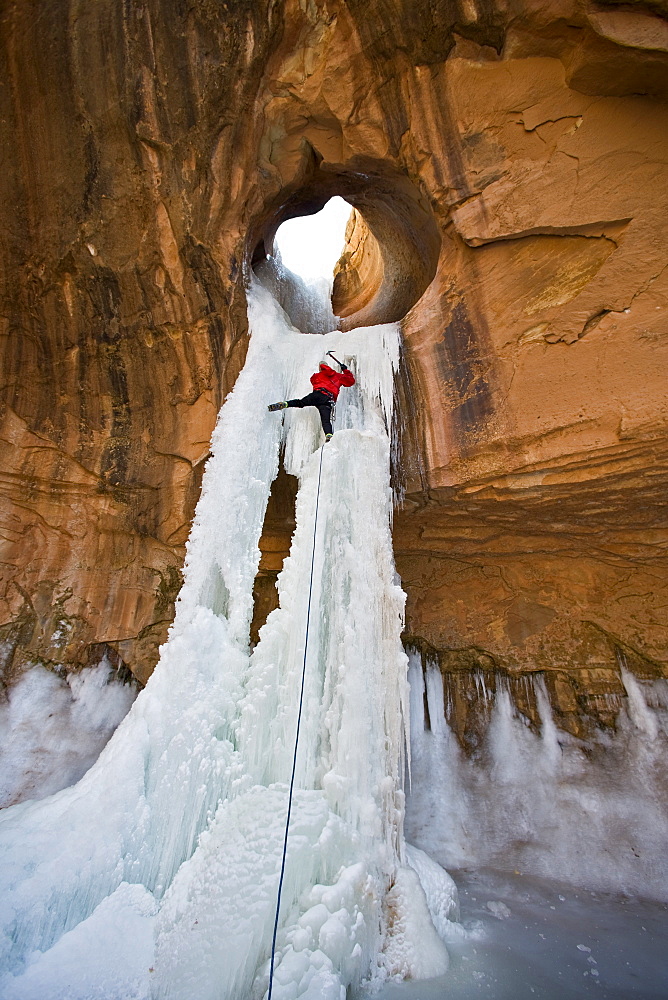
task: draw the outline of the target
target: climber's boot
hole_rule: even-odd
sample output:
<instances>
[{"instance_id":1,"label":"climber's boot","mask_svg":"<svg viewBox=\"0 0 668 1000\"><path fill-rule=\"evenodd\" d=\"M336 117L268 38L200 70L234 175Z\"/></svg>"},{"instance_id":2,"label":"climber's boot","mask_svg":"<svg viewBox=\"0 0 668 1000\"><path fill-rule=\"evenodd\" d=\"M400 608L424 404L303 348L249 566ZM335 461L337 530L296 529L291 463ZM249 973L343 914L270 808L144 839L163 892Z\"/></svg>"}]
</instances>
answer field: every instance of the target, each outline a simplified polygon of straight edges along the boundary
<instances>
[{"instance_id":1,"label":"climber's boot","mask_svg":"<svg viewBox=\"0 0 668 1000\"><path fill-rule=\"evenodd\" d=\"M329 442L333 436L332 432L327 434L325 434L325 443Z\"/></svg>"},{"instance_id":2,"label":"climber's boot","mask_svg":"<svg viewBox=\"0 0 668 1000\"><path fill-rule=\"evenodd\" d=\"M288 402L282 401L268 405L268 411L275 411L284 409L288 407Z\"/></svg>"}]
</instances>

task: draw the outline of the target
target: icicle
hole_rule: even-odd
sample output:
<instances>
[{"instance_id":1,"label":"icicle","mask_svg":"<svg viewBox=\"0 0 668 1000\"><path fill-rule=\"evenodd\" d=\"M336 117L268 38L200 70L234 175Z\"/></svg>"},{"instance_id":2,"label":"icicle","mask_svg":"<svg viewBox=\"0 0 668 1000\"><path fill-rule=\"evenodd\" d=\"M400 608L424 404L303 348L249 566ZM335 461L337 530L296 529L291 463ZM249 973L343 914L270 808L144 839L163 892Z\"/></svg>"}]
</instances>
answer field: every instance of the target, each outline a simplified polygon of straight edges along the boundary
<instances>
[{"instance_id":1,"label":"icicle","mask_svg":"<svg viewBox=\"0 0 668 1000\"><path fill-rule=\"evenodd\" d=\"M641 687L639 683L633 675L626 667L622 666L621 671L622 681L628 697L628 710L629 716L634 725L652 740L658 738L659 726L656 715L648 706Z\"/></svg>"},{"instance_id":2,"label":"icicle","mask_svg":"<svg viewBox=\"0 0 668 1000\"><path fill-rule=\"evenodd\" d=\"M416 651L410 651L408 658L408 676L410 695L410 718L412 730L422 732L425 728L425 718L424 703L425 681L421 654Z\"/></svg>"},{"instance_id":3,"label":"icicle","mask_svg":"<svg viewBox=\"0 0 668 1000\"><path fill-rule=\"evenodd\" d=\"M445 732L445 721L443 677L438 664L433 663L428 665L426 675L426 685L427 701L432 731L437 734Z\"/></svg>"},{"instance_id":4,"label":"icicle","mask_svg":"<svg viewBox=\"0 0 668 1000\"><path fill-rule=\"evenodd\" d=\"M535 700L542 727L538 735L515 713L507 685L500 679L482 752L470 758L463 753L447 724L441 734L412 727L412 782L407 804L406 831L407 839L451 867L517 870L597 889L663 898L668 868L665 770L663 763L668 745L668 716L665 681L641 683L625 670L622 677L628 694L628 707L618 715L616 731L600 730L585 742L556 727L544 677L534 674L523 683L529 699Z\"/></svg>"}]
</instances>

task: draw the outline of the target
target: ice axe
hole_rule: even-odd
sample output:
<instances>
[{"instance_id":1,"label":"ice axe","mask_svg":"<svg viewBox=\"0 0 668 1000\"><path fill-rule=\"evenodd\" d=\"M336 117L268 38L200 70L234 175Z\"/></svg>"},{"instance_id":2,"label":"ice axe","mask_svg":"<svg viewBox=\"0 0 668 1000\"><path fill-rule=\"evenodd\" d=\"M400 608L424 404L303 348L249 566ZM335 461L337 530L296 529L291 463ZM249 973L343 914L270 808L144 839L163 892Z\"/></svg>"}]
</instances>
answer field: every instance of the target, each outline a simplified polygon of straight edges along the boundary
<instances>
[{"instance_id":1,"label":"ice axe","mask_svg":"<svg viewBox=\"0 0 668 1000\"><path fill-rule=\"evenodd\" d=\"M338 364L342 371L346 366L334 356L332 351L329 351L325 353L329 356Z\"/></svg>"}]
</instances>

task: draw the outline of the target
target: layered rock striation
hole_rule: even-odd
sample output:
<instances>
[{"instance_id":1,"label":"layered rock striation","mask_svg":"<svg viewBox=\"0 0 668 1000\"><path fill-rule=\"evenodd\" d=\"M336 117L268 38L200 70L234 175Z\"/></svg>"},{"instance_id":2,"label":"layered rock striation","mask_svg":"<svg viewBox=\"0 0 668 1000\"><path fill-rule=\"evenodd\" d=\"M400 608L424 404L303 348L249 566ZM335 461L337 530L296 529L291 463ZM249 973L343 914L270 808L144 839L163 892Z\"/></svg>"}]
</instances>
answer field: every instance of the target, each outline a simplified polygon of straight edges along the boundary
<instances>
[{"instance_id":1,"label":"layered rock striation","mask_svg":"<svg viewBox=\"0 0 668 1000\"><path fill-rule=\"evenodd\" d=\"M560 714L595 711L597 693L616 687L619 653L644 676L666 674L666 455L668 112L668 11L659 4L620 6L556 0L507 5L471 0L434 5L420 0L237 0L230 2L155 0L129 5L61 0L6 5L0 29L5 60L0 125L7 163L0 177L2 407L3 573L0 618L6 681L34 662L70 671L112 655L144 682L172 617L186 541L217 410L243 364L247 338L244 288L252 267L265 259L281 220L317 210L336 193L356 209L335 284L334 305L344 327L402 319L405 339L400 466L403 500L394 522L397 565L407 592L407 640L430 651L459 684L479 669L554 672L551 690ZM290 486L278 489L265 532L257 601L265 608L291 531Z\"/></svg>"}]
</instances>

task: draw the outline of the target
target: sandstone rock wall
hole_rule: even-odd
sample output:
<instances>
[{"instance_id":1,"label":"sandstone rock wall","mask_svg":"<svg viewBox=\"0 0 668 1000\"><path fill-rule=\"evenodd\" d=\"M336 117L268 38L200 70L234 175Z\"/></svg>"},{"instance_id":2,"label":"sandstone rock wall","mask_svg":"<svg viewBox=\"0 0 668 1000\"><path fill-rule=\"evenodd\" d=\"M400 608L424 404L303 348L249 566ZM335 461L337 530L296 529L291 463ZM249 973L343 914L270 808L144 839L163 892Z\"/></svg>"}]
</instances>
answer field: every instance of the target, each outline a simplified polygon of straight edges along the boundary
<instances>
[{"instance_id":1,"label":"sandstone rock wall","mask_svg":"<svg viewBox=\"0 0 668 1000\"><path fill-rule=\"evenodd\" d=\"M449 58L442 81L465 178L444 235L437 278L405 320L409 360L419 412L430 416L421 425L422 472L409 485L408 509L397 518L395 535L399 569L409 594L408 629L437 648L445 672L491 665L510 671L569 671L576 689L552 684L553 705L563 717L576 710L610 722L604 694L622 691L617 658L624 650L642 676L656 676L667 668L665 526L667 325L665 310L668 287L663 226L668 132L665 103L634 95L608 96L602 75L598 95L580 93L564 76L562 61L543 57L484 59L468 45L461 59Z\"/></svg>"},{"instance_id":2,"label":"sandstone rock wall","mask_svg":"<svg viewBox=\"0 0 668 1000\"><path fill-rule=\"evenodd\" d=\"M87 662L100 642L118 652L141 680L149 675L171 619L187 537L217 409L243 363L246 331L242 273L245 225L240 208L254 190L256 142L252 138L257 87L282 17L266 3L237 4L221 18L218 4L201 3L192 11L177 3L121 4L108 0L93 5L62 0L53 4L19 3L5 5L3 19L2 142L7 164L0 178L1 246L4 276L0 322L2 360L3 580L0 605L6 672L17 671L27 660L74 666Z\"/></svg>"},{"instance_id":3,"label":"sandstone rock wall","mask_svg":"<svg viewBox=\"0 0 668 1000\"><path fill-rule=\"evenodd\" d=\"M262 260L282 219L319 208L333 194L343 194L358 211L355 243L337 284L337 304L348 325L405 317L403 468L406 501L395 522L396 559L408 594L407 634L440 655L443 669L469 671L480 662L508 671L579 671L583 688L604 682L620 648L650 673L665 670L665 474L667 71L666 10L555 0L514 4L413 0L236 0L228 2L155 0L128 5L61 0L47 5L11 2L3 13L2 143L7 155L1 184L2 346L3 583L0 618L7 674L31 660L77 667L104 644L145 680L171 617L187 535L217 409L243 363L246 339L244 285L252 261ZM263 543L265 581L289 536L290 506L277 501Z\"/></svg>"}]
</instances>

